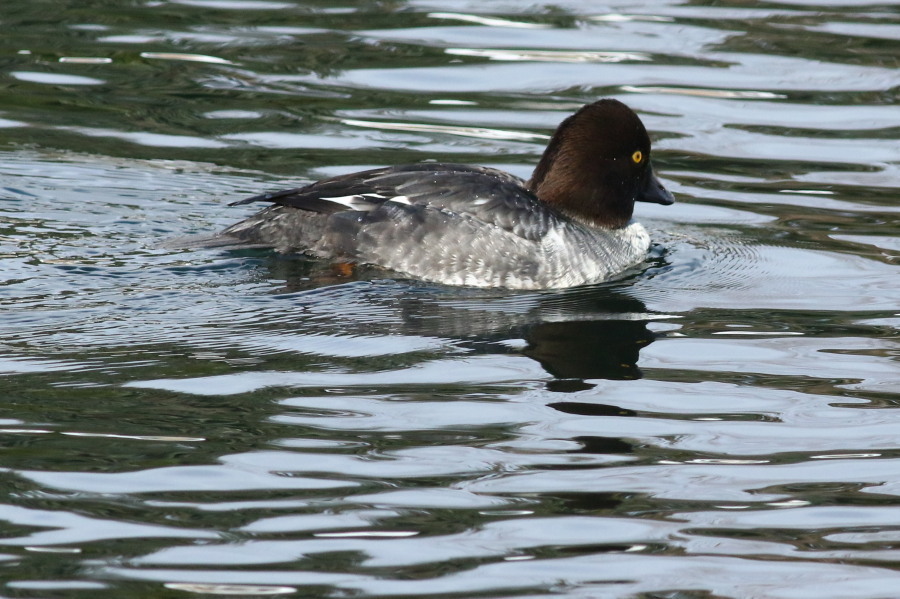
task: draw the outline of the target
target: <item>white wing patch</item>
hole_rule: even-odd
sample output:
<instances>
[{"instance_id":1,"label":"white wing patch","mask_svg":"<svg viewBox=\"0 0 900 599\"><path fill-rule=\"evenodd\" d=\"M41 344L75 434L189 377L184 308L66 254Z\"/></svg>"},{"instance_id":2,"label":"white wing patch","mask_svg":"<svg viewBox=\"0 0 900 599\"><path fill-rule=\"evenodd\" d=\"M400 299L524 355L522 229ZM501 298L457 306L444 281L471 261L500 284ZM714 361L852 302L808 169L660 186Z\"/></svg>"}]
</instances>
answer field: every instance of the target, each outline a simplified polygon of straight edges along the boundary
<instances>
[{"instance_id":1,"label":"white wing patch","mask_svg":"<svg viewBox=\"0 0 900 599\"><path fill-rule=\"evenodd\" d=\"M344 196L330 197L319 197L319 199L337 204L351 210L368 211L374 210L383 203L374 200L383 200L386 202L393 202L398 204L411 205L410 199L404 195L400 195L389 198L383 195L376 193L365 193Z\"/></svg>"},{"instance_id":2,"label":"white wing patch","mask_svg":"<svg viewBox=\"0 0 900 599\"><path fill-rule=\"evenodd\" d=\"M319 199L335 203L354 210L359 209L361 200L363 200L362 196L356 194L352 195L335 197L320 197Z\"/></svg>"},{"instance_id":3,"label":"white wing patch","mask_svg":"<svg viewBox=\"0 0 900 599\"><path fill-rule=\"evenodd\" d=\"M356 194L344 196L330 197L319 197L320 200L328 201L345 207L352 210L370 211L376 208L378 204L371 201L385 198L385 196L375 193L367 193L363 194Z\"/></svg>"}]
</instances>

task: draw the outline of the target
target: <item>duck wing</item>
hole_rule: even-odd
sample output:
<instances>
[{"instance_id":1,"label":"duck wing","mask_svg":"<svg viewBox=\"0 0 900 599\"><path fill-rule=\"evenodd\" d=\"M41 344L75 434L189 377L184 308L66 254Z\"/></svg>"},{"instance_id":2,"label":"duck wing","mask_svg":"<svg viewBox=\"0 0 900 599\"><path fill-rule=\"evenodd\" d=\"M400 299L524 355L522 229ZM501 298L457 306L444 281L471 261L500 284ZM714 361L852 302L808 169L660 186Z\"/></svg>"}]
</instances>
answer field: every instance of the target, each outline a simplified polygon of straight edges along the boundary
<instances>
[{"instance_id":1,"label":"duck wing","mask_svg":"<svg viewBox=\"0 0 900 599\"><path fill-rule=\"evenodd\" d=\"M457 164L423 163L369 170L323 180L304 187L262 194L233 203L239 205L257 202L270 202L281 206L328 215L346 211L363 212L365 220L379 221L389 219L399 211L404 216L423 216L432 211L448 213L501 228L527 240L539 240L556 224L566 219L524 187L524 181L506 172L490 168Z\"/></svg>"}]
</instances>

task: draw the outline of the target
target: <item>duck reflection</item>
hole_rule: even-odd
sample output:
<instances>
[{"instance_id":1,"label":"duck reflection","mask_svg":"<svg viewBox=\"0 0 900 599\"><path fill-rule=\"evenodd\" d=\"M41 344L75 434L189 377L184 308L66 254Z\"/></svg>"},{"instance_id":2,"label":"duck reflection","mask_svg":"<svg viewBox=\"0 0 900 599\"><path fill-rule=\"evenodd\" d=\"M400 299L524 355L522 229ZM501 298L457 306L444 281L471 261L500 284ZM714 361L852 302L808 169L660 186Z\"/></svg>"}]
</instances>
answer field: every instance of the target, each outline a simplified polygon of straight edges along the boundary
<instances>
[{"instance_id":1,"label":"duck reflection","mask_svg":"<svg viewBox=\"0 0 900 599\"><path fill-rule=\"evenodd\" d=\"M399 280L376 279L385 276L385 271L357 269L352 276L339 281L330 270L308 261L273 258L268 264L273 277L285 282L279 292L289 295L285 299L311 305L319 315L323 309L333 312L335 318L330 324L318 320L319 326L329 326L332 334L344 328L356 335L411 335L452 340L455 346L464 347L475 353L516 353L536 360L553 378L547 388L559 392L575 392L591 388L590 379L625 380L642 378L638 365L640 351L654 340L655 336L646 326L652 318L641 301L627 295L627 281L558 291L534 292L456 288Z\"/></svg>"},{"instance_id":2,"label":"duck reflection","mask_svg":"<svg viewBox=\"0 0 900 599\"><path fill-rule=\"evenodd\" d=\"M540 323L528 328L525 339L529 342L523 353L539 362L545 370L559 380L607 379L622 380L640 378L641 372L637 365L640 349L652 342L653 336L646 326L646 321L634 320L616 320L612 318L599 320ZM555 390L579 390L563 384L557 384Z\"/></svg>"}]
</instances>

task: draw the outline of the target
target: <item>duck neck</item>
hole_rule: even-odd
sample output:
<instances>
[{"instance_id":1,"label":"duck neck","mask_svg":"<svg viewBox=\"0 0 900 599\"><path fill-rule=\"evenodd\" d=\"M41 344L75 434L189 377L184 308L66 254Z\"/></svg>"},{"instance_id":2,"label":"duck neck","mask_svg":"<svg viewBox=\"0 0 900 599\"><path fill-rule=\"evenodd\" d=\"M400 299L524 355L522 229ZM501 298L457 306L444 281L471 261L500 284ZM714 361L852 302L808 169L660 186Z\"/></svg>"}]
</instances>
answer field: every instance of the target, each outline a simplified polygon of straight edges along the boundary
<instances>
[{"instance_id":1,"label":"duck neck","mask_svg":"<svg viewBox=\"0 0 900 599\"><path fill-rule=\"evenodd\" d=\"M565 148L551 143L525 186L542 201L573 219L595 227L612 229L625 227L632 219L634 202L621 199L635 196L624 189L621 177L617 177L614 169L599 168L596 161L592 164L582 164L575 153L566 153Z\"/></svg>"}]
</instances>

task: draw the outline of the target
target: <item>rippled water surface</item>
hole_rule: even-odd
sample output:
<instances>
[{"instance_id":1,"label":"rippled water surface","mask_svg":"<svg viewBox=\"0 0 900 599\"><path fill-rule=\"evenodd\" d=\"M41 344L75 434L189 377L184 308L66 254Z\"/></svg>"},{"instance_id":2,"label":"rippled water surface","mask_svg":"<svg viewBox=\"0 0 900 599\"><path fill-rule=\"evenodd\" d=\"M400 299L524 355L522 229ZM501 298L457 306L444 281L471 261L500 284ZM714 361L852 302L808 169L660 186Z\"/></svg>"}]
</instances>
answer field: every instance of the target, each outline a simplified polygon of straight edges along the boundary
<instances>
[{"instance_id":1,"label":"rippled water surface","mask_svg":"<svg viewBox=\"0 0 900 599\"><path fill-rule=\"evenodd\" d=\"M891 597L900 589L900 372L898 365L900 214L900 8L895 2L785 0L778 2L557 2L210 0L91 2L4 0L0 6L0 318L0 595L12 597L186 597L200 595L338 597ZM656 169L680 202L670 207L639 205L637 215L656 241L646 263L618 280L591 287L532 293L445 288L366 268L347 277L323 264L257 251L175 249L170 239L219 230L254 210L226 205L251 193L378 165L436 159L493 165L527 177L554 126L581 104L612 95L638 110L654 139Z\"/></svg>"}]
</instances>

